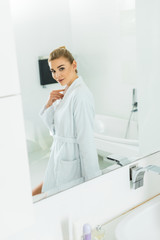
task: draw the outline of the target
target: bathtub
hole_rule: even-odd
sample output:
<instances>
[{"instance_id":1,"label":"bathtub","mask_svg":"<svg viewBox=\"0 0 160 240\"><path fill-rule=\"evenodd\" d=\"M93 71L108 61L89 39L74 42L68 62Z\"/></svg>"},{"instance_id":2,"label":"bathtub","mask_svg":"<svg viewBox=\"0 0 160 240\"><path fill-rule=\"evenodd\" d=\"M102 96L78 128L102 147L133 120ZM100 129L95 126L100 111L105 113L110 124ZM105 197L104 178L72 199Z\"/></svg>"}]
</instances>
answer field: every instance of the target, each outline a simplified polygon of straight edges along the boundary
<instances>
[{"instance_id":1,"label":"bathtub","mask_svg":"<svg viewBox=\"0 0 160 240\"><path fill-rule=\"evenodd\" d=\"M124 219L120 221L120 222L117 226L115 232L116 240L160 240L160 196L157 196L157 197L138 207L127 215Z\"/></svg>"},{"instance_id":2,"label":"bathtub","mask_svg":"<svg viewBox=\"0 0 160 240\"><path fill-rule=\"evenodd\" d=\"M95 118L95 126L94 135L96 144L96 148L98 149L100 153L103 151L113 154L119 154L123 155L127 157L131 157L138 156L139 150L139 143L138 139L137 122L135 121L131 121L128 133L127 138L125 138L126 130L127 130L128 120L109 116L101 115L97 114Z\"/></svg>"}]
</instances>

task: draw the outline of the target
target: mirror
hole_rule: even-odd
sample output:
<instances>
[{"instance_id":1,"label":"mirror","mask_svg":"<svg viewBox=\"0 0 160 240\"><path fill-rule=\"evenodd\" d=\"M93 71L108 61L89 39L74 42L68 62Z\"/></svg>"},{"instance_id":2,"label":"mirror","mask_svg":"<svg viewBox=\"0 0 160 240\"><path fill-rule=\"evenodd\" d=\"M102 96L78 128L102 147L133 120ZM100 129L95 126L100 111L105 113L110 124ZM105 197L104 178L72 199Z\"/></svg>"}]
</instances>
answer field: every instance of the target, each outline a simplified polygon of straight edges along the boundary
<instances>
[{"instance_id":1,"label":"mirror","mask_svg":"<svg viewBox=\"0 0 160 240\"><path fill-rule=\"evenodd\" d=\"M39 56L48 56L51 51L60 46L65 46L70 50L78 64L78 73L84 80L93 94L95 102L96 116L94 133L100 168L103 174L116 169L130 163L140 157L139 149L138 101L138 89L136 79L136 20L135 1L131 0L127 1L123 0L111 0L103 1L99 5L99 1L83 0L75 2L71 0L50 1L10 0L16 47L23 106L27 145L31 176L31 182L33 188L42 181L50 154L50 150L53 140L39 116L40 110L47 100L50 92L54 89L59 89L62 87L58 84L51 84L44 87L40 86L40 79L38 63ZM52 188L50 191L34 198L34 201L44 198L65 189L56 190Z\"/></svg>"}]
</instances>

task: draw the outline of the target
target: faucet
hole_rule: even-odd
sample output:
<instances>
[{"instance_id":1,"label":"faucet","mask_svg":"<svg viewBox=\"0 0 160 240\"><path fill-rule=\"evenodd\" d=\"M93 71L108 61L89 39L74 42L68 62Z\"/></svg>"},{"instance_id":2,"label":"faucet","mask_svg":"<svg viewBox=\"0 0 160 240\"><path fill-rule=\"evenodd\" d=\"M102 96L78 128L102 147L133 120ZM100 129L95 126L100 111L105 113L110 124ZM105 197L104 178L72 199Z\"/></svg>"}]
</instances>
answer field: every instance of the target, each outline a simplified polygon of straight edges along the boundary
<instances>
[{"instance_id":1,"label":"faucet","mask_svg":"<svg viewBox=\"0 0 160 240\"><path fill-rule=\"evenodd\" d=\"M128 122L126 131L125 136L125 138L127 138L129 129L131 122L132 117L135 112L138 112L138 107L137 94L137 90L135 87L132 92L132 107ZM138 132L138 120L137 122L137 134Z\"/></svg>"},{"instance_id":2,"label":"faucet","mask_svg":"<svg viewBox=\"0 0 160 240\"><path fill-rule=\"evenodd\" d=\"M132 188L135 189L142 187L144 183L144 175L146 171L151 171L156 173L160 175L160 167L155 165L149 165L146 167L139 167L133 166L135 167L130 168L130 179L132 184Z\"/></svg>"},{"instance_id":3,"label":"faucet","mask_svg":"<svg viewBox=\"0 0 160 240\"><path fill-rule=\"evenodd\" d=\"M113 154L109 155L103 159L106 160L104 159L116 162L119 166L124 166L132 162L127 157L116 154Z\"/></svg>"},{"instance_id":4,"label":"faucet","mask_svg":"<svg viewBox=\"0 0 160 240\"><path fill-rule=\"evenodd\" d=\"M137 112L138 111L138 107L137 94L137 89L134 88L132 94L132 112Z\"/></svg>"}]
</instances>

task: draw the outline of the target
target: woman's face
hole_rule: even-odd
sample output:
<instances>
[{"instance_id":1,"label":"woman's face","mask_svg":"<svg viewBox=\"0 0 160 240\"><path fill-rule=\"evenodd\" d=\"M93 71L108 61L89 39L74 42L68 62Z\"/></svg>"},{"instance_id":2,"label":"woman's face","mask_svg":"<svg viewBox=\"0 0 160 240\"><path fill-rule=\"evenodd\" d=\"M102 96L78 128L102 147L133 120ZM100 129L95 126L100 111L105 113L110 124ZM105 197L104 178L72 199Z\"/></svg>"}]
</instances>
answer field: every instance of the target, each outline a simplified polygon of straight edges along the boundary
<instances>
[{"instance_id":1,"label":"woman's face","mask_svg":"<svg viewBox=\"0 0 160 240\"><path fill-rule=\"evenodd\" d=\"M63 86L66 85L70 86L73 81L78 77L75 71L77 67L77 64L75 60L74 60L72 64L68 61L68 59L64 57L60 57L60 58L53 60L49 62L49 66L52 73L52 77L59 83Z\"/></svg>"}]
</instances>

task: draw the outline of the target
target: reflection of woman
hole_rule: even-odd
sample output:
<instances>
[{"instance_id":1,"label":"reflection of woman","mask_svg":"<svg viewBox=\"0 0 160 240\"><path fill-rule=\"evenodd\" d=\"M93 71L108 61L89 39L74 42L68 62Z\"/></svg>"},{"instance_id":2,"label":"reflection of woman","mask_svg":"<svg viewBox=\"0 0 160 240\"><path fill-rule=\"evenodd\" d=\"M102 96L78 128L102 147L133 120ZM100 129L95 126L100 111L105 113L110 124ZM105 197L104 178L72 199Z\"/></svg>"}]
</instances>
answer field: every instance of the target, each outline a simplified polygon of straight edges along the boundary
<instances>
[{"instance_id":1,"label":"reflection of woman","mask_svg":"<svg viewBox=\"0 0 160 240\"><path fill-rule=\"evenodd\" d=\"M63 86L67 85L65 89L57 90L53 90L50 94L49 100L41 112L41 117L48 128L54 140L51 150L51 154L45 174L44 180L32 193L33 195L53 189L59 191L72 186L76 184L93 178L101 174L99 167L97 154L93 136L94 114L94 105L92 95L90 91L82 79L83 78L77 76L77 64L70 52L65 47L61 47L54 50L50 55L48 61L51 72L54 79Z\"/></svg>"}]
</instances>

